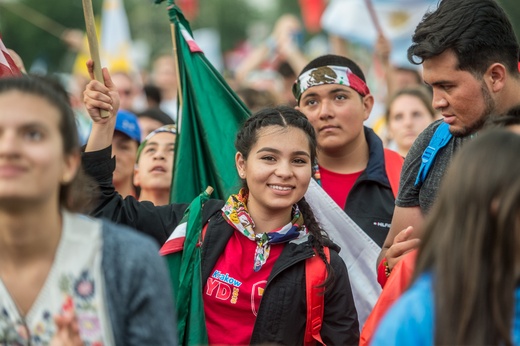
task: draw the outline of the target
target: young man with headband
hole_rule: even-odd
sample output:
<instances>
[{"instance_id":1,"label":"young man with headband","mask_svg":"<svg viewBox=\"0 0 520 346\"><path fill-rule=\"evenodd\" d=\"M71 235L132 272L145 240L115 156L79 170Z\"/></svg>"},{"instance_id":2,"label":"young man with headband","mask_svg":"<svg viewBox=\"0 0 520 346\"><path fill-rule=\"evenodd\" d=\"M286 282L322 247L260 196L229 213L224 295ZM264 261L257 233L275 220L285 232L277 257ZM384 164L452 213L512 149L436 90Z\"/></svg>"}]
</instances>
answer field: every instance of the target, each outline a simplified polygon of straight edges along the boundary
<instances>
[{"instance_id":1,"label":"young man with headband","mask_svg":"<svg viewBox=\"0 0 520 346\"><path fill-rule=\"evenodd\" d=\"M381 247L390 227L400 171L403 160L397 153L383 148L382 140L370 129L364 126L364 121L368 119L374 103L374 99L366 84L364 74L355 62L345 57L334 55L326 55L314 59L303 69L293 87L293 93L298 103L297 108L306 115L315 128L318 144L318 160L315 174L315 178L330 196L365 233Z\"/></svg>"}]
</instances>

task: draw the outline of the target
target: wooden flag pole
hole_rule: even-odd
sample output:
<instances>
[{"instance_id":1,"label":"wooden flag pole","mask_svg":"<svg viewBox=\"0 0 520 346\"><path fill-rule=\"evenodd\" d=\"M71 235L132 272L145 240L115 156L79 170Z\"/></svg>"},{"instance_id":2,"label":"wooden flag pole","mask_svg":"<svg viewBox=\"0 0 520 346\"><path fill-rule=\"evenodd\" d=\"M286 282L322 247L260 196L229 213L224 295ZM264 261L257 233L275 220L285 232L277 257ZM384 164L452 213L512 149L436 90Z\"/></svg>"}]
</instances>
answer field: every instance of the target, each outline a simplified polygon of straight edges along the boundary
<instances>
[{"instance_id":1,"label":"wooden flag pole","mask_svg":"<svg viewBox=\"0 0 520 346\"><path fill-rule=\"evenodd\" d=\"M85 20L86 30L89 46L90 54L91 58L94 63L94 76L96 80L104 84L104 79L102 74L101 63L99 52L95 23L93 12L92 1L90 0L82 0L83 7ZM108 111L104 110L100 110L101 117L106 118L110 117Z\"/></svg>"},{"instance_id":2,"label":"wooden flag pole","mask_svg":"<svg viewBox=\"0 0 520 346\"><path fill-rule=\"evenodd\" d=\"M170 25L171 29L172 42L173 46L173 51L175 60L176 76L177 84L178 106L179 111L177 115L177 132L180 133L181 131L182 114L183 104L183 99L182 88L178 56L178 49L176 41L176 30L175 26L172 22Z\"/></svg>"},{"instance_id":3,"label":"wooden flag pole","mask_svg":"<svg viewBox=\"0 0 520 346\"><path fill-rule=\"evenodd\" d=\"M56 37L61 39L63 34L67 29L66 27L30 7L25 5L21 2L17 2L12 4L3 4L2 3L3 7L22 18L28 21L34 25Z\"/></svg>"},{"instance_id":4,"label":"wooden flag pole","mask_svg":"<svg viewBox=\"0 0 520 346\"><path fill-rule=\"evenodd\" d=\"M383 35L383 31L378 18L375 10L371 0L365 0L365 3L369 12L370 16L375 27L379 35Z\"/></svg>"}]
</instances>

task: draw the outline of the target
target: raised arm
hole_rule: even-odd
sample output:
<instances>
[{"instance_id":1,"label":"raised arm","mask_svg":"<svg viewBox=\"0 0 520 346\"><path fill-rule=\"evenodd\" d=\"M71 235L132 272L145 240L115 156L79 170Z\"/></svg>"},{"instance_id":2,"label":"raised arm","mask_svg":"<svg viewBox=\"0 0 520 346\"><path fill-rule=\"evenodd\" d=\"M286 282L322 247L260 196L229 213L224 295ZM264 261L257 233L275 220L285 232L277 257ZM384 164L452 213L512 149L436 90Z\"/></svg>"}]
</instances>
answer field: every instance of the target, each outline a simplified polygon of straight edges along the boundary
<instances>
[{"instance_id":1,"label":"raised arm","mask_svg":"<svg viewBox=\"0 0 520 346\"><path fill-rule=\"evenodd\" d=\"M89 152L101 150L109 147L112 143L116 119L116 115L119 107L119 95L107 69L103 67L103 71L104 84L94 79L93 68L93 62L88 60L87 66L91 79L84 92L84 102L87 110L92 120L92 129L86 147L85 152ZM105 118L101 117L101 110L105 110L109 113L109 117Z\"/></svg>"}]
</instances>

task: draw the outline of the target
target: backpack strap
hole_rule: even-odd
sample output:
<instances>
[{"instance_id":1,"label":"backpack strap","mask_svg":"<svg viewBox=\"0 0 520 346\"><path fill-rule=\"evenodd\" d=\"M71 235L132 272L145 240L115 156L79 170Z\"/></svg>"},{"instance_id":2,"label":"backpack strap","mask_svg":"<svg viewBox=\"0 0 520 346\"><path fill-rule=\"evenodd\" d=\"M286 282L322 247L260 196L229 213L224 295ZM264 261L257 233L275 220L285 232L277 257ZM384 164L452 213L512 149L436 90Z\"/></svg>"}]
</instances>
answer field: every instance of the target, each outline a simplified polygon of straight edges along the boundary
<instances>
[{"instance_id":1,"label":"backpack strap","mask_svg":"<svg viewBox=\"0 0 520 346\"><path fill-rule=\"evenodd\" d=\"M399 187L401 170L404 161L403 157L394 151L386 149L384 149L384 154L385 166L386 174L388 179L395 199L397 196Z\"/></svg>"},{"instance_id":2,"label":"backpack strap","mask_svg":"<svg viewBox=\"0 0 520 346\"><path fill-rule=\"evenodd\" d=\"M305 263L306 292L307 312L307 320L304 339L304 346L316 345L316 341L325 346L320 334L323 319L324 307L324 292L325 288L322 285L326 279L327 275L326 266L322 259L316 254L312 257L307 259ZM324 245L324 252L327 260L330 264L330 249Z\"/></svg>"},{"instance_id":3,"label":"backpack strap","mask_svg":"<svg viewBox=\"0 0 520 346\"><path fill-rule=\"evenodd\" d=\"M437 128L428 145L424 151L422 155L422 161L417 175L416 180L414 185L416 186L424 182L439 150L445 146L449 142L453 135L449 131L449 124L442 122Z\"/></svg>"},{"instance_id":4,"label":"backpack strap","mask_svg":"<svg viewBox=\"0 0 520 346\"><path fill-rule=\"evenodd\" d=\"M209 222L209 220L207 220L202 229L201 232L200 238L198 243L197 244L198 247L201 247L206 234Z\"/></svg>"}]
</instances>

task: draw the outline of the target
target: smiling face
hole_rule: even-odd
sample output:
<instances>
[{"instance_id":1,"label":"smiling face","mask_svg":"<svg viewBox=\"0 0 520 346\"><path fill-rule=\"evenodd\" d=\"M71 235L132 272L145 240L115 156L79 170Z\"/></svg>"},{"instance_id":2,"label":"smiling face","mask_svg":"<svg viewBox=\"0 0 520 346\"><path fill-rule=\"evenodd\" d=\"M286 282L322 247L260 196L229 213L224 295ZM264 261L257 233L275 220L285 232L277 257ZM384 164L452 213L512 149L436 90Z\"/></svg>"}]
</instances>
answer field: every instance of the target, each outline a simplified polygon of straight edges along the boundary
<instances>
[{"instance_id":1,"label":"smiling face","mask_svg":"<svg viewBox=\"0 0 520 346\"><path fill-rule=\"evenodd\" d=\"M249 192L247 207L252 214L259 212L268 213L290 213L293 204L297 203L304 195L307 190L311 177L311 159L309 139L303 130L293 127L284 127L273 125L258 130L256 143L252 146L247 158L243 156L240 152L236 154L236 164L239 175L246 180Z\"/></svg>"},{"instance_id":2,"label":"smiling face","mask_svg":"<svg viewBox=\"0 0 520 346\"><path fill-rule=\"evenodd\" d=\"M61 118L59 110L42 97L17 91L11 91L0 94L0 207L6 206L13 207L18 205L32 208L35 204L52 203L59 206L59 193L61 184L68 183L73 179L79 166L79 153L65 155L63 149L63 143L60 131L60 122Z\"/></svg>"},{"instance_id":3,"label":"smiling face","mask_svg":"<svg viewBox=\"0 0 520 346\"><path fill-rule=\"evenodd\" d=\"M388 119L388 129L390 137L394 140L398 147L400 155L405 156L408 151L419 134L434 120L433 116L423 102L416 96L406 94L399 96L391 103Z\"/></svg>"},{"instance_id":4,"label":"smiling face","mask_svg":"<svg viewBox=\"0 0 520 346\"><path fill-rule=\"evenodd\" d=\"M478 79L470 72L457 69L458 61L456 56L452 51L448 50L439 55L424 61L423 66L423 71L424 81L433 87L433 107L441 112L445 122L449 125L450 132L456 136L463 136L471 134L479 130L483 125L487 118L495 109L495 102L490 93L487 85L483 81L486 76L482 79Z\"/></svg>"},{"instance_id":5,"label":"smiling face","mask_svg":"<svg viewBox=\"0 0 520 346\"><path fill-rule=\"evenodd\" d=\"M134 185L139 186L142 191L149 190L170 190L172 178L172 169L173 165L175 141L176 135L169 132L159 132L149 139L141 152L134 177Z\"/></svg>"},{"instance_id":6,"label":"smiling face","mask_svg":"<svg viewBox=\"0 0 520 346\"><path fill-rule=\"evenodd\" d=\"M303 93L299 103L299 109L309 120L316 131L318 146L320 150L331 153L337 152L341 152L349 147L365 141L363 123L368 117L373 105L373 98L370 94L362 98L353 88L338 84L325 84L312 87L308 89Z\"/></svg>"}]
</instances>

